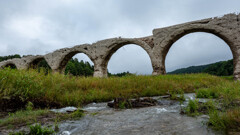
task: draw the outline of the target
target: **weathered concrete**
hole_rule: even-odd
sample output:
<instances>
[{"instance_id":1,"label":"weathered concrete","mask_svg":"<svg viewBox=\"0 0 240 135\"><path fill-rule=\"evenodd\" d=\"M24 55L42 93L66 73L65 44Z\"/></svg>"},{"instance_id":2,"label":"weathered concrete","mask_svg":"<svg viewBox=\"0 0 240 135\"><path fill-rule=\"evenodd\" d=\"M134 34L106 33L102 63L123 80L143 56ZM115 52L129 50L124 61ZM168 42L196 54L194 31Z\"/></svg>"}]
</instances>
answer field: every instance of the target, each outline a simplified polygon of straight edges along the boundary
<instances>
[{"instance_id":1,"label":"weathered concrete","mask_svg":"<svg viewBox=\"0 0 240 135\"><path fill-rule=\"evenodd\" d=\"M80 53L84 53L93 61L94 65L94 77L107 77L107 68L108 62L113 54L120 48L125 45L130 44L135 44L143 48L148 54L151 60L152 65L153 69L153 75L158 75L166 73L165 66L165 59L168 52L172 45L180 38L190 33L197 32L205 32L213 34L224 40L229 46L232 52L234 61L234 77L240 80L240 19L240 15L234 14L228 14L221 17L210 18L191 22L153 30L153 35L145 37L139 38L115 38L103 40L92 44L88 44L78 45L71 48L66 48L60 49L42 56L29 56L19 59L14 59L0 62L0 67L6 66L10 64L14 64L18 69L27 69L31 67L36 67L40 60L45 59L54 72L63 72L65 69L67 63L75 54Z\"/></svg>"},{"instance_id":2,"label":"weathered concrete","mask_svg":"<svg viewBox=\"0 0 240 135\"><path fill-rule=\"evenodd\" d=\"M27 55L29 56L25 56L20 59L21 58L16 58L7 60L2 62L0 62L0 67L3 68L8 66L13 65L18 69L23 69L36 68L36 66L40 61L44 59L44 56L38 55L35 56L31 55Z\"/></svg>"}]
</instances>

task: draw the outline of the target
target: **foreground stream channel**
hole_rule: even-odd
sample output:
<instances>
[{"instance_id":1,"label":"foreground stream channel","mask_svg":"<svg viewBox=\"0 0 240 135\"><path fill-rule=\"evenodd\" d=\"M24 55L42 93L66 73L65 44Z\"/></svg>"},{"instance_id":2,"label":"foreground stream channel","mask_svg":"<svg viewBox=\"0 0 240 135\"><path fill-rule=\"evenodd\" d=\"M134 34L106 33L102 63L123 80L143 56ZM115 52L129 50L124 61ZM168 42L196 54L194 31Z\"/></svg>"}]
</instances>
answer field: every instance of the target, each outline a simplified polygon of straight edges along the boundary
<instances>
[{"instance_id":1,"label":"foreground stream channel","mask_svg":"<svg viewBox=\"0 0 240 135\"><path fill-rule=\"evenodd\" d=\"M88 135L209 135L222 134L207 127L206 123L208 120L208 115L203 115L196 117L190 117L186 115L181 115L180 112L181 108L187 105L189 99L194 99L196 95L192 94L185 94L186 101L180 106L180 102L162 98L160 97L152 97L158 101L158 105L156 106L147 107L134 109L117 109L109 108L106 103L92 103L85 106L82 109L86 111L86 115L79 120L73 121L65 121L59 124L60 130L58 134L66 134L77 135L81 134ZM200 99L198 100L204 102L206 99Z\"/></svg>"}]
</instances>

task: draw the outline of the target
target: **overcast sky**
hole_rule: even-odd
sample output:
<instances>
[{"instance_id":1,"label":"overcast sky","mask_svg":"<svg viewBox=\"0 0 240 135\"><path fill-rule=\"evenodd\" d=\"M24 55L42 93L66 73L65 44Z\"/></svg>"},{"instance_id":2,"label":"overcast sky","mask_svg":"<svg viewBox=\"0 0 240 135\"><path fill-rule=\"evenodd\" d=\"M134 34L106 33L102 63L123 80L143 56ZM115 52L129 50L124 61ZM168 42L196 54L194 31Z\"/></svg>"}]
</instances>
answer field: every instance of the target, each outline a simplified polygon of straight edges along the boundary
<instances>
[{"instance_id":1,"label":"overcast sky","mask_svg":"<svg viewBox=\"0 0 240 135\"><path fill-rule=\"evenodd\" d=\"M92 43L103 39L117 37L139 37L152 35L153 28L159 28L177 24L226 14L240 11L240 0L234 0L229 1L225 0L0 0L0 56L15 54L19 54L23 55L32 54L45 54L61 48L68 47L85 43ZM205 33L194 33L185 36L177 41L171 48L166 60L166 67L168 72L178 68L196 65L206 64L223 60L231 59L232 55L230 49L224 41L214 35ZM140 74L150 74L152 70L150 59L146 52L141 48L135 45L128 45L119 49L112 57L108 65L108 70L112 73L127 71ZM75 56L80 60L89 60L86 56L79 54Z\"/></svg>"}]
</instances>

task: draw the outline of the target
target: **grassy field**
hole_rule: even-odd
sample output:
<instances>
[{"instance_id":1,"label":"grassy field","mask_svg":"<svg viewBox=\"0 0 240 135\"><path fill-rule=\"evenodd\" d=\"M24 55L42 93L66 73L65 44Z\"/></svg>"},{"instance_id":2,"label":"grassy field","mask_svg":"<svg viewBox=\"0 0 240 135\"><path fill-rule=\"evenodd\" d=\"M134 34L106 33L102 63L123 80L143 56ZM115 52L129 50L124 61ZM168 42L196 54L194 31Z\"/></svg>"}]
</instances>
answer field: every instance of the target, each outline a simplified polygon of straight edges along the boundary
<instances>
[{"instance_id":1,"label":"grassy field","mask_svg":"<svg viewBox=\"0 0 240 135\"><path fill-rule=\"evenodd\" d=\"M235 130L239 130L237 124L240 125L240 83L233 81L232 77L218 77L206 74L169 75L155 76L136 76L114 77L104 78L82 77L77 77L59 74L50 74L46 75L43 73L39 73L33 70L26 71L24 70L19 70L5 69L0 71L0 106L2 110L17 107L24 108L28 102L33 103L35 108L63 107L66 106L75 106L80 107L87 103L94 102L110 101L117 97L132 98L147 96L152 96L163 95L171 93L179 93L186 92L184 93L196 92L199 97L212 98L216 98L224 110L219 110L211 111L210 118L211 125L217 129L223 128L226 129L230 128Z\"/></svg>"}]
</instances>

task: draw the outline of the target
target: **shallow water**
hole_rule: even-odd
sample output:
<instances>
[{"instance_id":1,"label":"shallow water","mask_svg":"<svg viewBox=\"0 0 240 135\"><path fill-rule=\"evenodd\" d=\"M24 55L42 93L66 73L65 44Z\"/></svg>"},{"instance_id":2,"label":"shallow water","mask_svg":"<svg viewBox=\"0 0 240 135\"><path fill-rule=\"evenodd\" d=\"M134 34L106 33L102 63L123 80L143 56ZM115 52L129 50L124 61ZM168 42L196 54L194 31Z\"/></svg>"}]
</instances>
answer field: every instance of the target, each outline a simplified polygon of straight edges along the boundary
<instances>
[{"instance_id":1,"label":"shallow water","mask_svg":"<svg viewBox=\"0 0 240 135\"><path fill-rule=\"evenodd\" d=\"M84 117L79 120L73 121L66 121L59 124L60 131L59 134L66 133L64 134L79 135L77 134L92 135L210 135L221 134L215 132L207 127L204 123L208 120L208 116L204 115L195 118L180 114L180 103L175 101L164 99L160 97L153 97L159 101L159 105L155 106L136 109L126 109L118 110L107 107L107 103L95 103L89 104L83 108L87 113ZM194 99L194 94L185 94L185 97L189 98ZM186 106L188 101L186 100L181 107ZM204 102L207 100L200 100Z\"/></svg>"}]
</instances>

